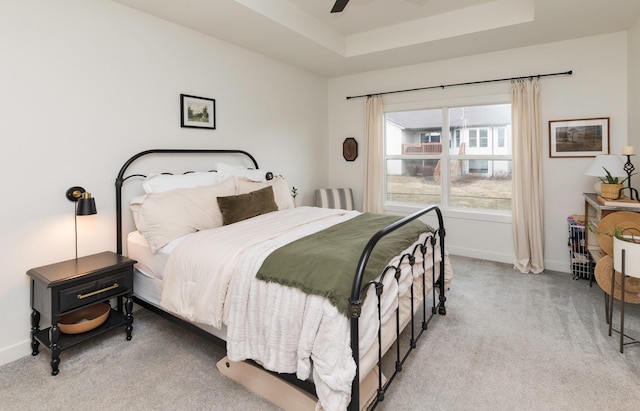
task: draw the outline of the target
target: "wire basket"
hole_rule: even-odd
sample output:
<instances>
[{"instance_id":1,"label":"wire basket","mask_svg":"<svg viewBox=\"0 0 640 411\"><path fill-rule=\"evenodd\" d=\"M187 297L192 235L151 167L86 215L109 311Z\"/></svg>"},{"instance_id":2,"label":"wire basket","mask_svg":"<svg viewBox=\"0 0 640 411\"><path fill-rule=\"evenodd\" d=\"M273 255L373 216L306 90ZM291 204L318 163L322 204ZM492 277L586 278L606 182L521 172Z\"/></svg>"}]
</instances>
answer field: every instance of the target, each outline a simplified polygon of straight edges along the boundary
<instances>
[{"instance_id":1,"label":"wire basket","mask_svg":"<svg viewBox=\"0 0 640 411\"><path fill-rule=\"evenodd\" d=\"M594 271L594 263L585 245L585 225L577 222L572 215L567 218L568 224L568 232L569 236L568 240L571 269L574 280L583 279L590 279Z\"/></svg>"}]
</instances>

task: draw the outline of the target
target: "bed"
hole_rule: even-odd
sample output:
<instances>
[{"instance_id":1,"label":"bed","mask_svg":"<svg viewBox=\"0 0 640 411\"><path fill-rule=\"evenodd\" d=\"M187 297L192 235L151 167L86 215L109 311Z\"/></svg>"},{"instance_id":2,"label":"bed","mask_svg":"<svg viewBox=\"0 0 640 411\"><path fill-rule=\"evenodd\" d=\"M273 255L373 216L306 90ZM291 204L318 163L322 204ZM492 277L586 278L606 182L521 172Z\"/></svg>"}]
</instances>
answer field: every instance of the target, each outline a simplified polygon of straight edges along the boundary
<instances>
[{"instance_id":1,"label":"bed","mask_svg":"<svg viewBox=\"0 0 640 411\"><path fill-rule=\"evenodd\" d=\"M313 207L294 207L285 178L260 170L254 157L243 150L158 149L139 152L125 162L116 178L116 251L137 260L134 276L134 302L225 345L228 356L217 366L223 372L233 364L251 364L251 368L281 379L313 399L316 409L371 409L384 399L385 393L434 316L446 314L445 293L453 274L444 245L445 232L441 212L435 205L403 218ZM385 376L380 365L383 357L392 347L395 352L395 367L390 375ZM423 223L421 217L437 221L436 229ZM149 160L159 158L165 171ZM409 340L401 345L400 336Z\"/></svg>"}]
</instances>

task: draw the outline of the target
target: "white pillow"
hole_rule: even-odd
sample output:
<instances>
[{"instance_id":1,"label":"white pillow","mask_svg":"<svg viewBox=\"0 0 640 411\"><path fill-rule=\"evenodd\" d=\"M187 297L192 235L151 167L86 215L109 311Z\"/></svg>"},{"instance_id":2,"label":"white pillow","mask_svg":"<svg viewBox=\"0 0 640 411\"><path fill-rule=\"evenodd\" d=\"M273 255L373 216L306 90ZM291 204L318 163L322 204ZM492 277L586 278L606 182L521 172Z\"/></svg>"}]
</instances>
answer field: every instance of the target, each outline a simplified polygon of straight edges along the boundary
<instances>
[{"instance_id":1,"label":"white pillow","mask_svg":"<svg viewBox=\"0 0 640 411\"><path fill-rule=\"evenodd\" d=\"M250 181L249 179L241 177L236 177L236 182L237 190L236 195L249 193L268 186L272 186L275 201L278 206L278 211L295 207L288 184L282 176L275 176L272 180L265 182Z\"/></svg>"},{"instance_id":2,"label":"white pillow","mask_svg":"<svg viewBox=\"0 0 640 411\"><path fill-rule=\"evenodd\" d=\"M257 169L249 169L245 167L237 165L232 165L221 163L216 164L216 169L222 180L232 176L245 177L249 179L249 180L265 182L267 181L265 176L267 172L262 170Z\"/></svg>"},{"instance_id":3,"label":"white pillow","mask_svg":"<svg viewBox=\"0 0 640 411\"><path fill-rule=\"evenodd\" d=\"M189 233L222 226L223 222L222 214L217 202L217 197L223 197L236 194L235 182L232 177L216 185L191 188L181 188L158 193L150 193L133 200L130 205L133 214L136 227L148 242L152 252L156 253L164 246L175 239Z\"/></svg>"},{"instance_id":4,"label":"white pillow","mask_svg":"<svg viewBox=\"0 0 640 411\"><path fill-rule=\"evenodd\" d=\"M145 193L158 193L181 188L189 188L219 184L222 180L217 172L192 172L190 173L174 175L153 173L149 174L142 184Z\"/></svg>"}]
</instances>

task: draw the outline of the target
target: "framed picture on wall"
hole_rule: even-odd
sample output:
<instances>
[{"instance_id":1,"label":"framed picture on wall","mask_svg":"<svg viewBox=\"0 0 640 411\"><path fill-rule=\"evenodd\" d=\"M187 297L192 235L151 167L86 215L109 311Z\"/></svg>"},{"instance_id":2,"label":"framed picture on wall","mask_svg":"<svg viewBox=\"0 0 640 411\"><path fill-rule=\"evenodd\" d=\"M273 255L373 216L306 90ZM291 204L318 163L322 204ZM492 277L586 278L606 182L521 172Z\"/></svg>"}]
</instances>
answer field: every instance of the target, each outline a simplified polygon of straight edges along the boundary
<instances>
[{"instance_id":1,"label":"framed picture on wall","mask_svg":"<svg viewBox=\"0 0 640 411\"><path fill-rule=\"evenodd\" d=\"M215 108L215 100L207 98L182 94L180 95L181 109L181 127L186 128L196 128L215 129L216 127Z\"/></svg>"},{"instance_id":2,"label":"framed picture on wall","mask_svg":"<svg viewBox=\"0 0 640 411\"><path fill-rule=\"evenodd\" d=\"M594 157L601 154L609 154L609 117L597 118L549 121L549 129L550 157Z\"/></svg>"}]
</instances>

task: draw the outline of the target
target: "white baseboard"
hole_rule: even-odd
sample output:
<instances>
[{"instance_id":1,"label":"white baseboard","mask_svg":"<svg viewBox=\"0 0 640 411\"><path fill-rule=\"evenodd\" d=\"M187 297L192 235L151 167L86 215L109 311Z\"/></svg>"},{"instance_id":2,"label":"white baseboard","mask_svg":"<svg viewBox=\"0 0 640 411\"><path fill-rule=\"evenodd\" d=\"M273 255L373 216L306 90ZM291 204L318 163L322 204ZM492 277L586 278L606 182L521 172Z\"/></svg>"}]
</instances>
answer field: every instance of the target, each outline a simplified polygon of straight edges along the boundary
<instances>
[{"instance_id":1,"label":"white baseboard","mask_svg":"<svg viewBox=\"0 0 640 411\"><path fill-rule=\"evenodd\" d=\"M445 245L447 250L451 255L456 255L498 262L513 264L513 256L511 255L499 253L492 253L485 250L470 249L468 248L453 247L449 245Z\"/></svg>"},{"instance_id":2,"label":"white baseboard","mask_svg":"<svg viewBox=\"0 0 640 411\"><path fill-rule=\"evenodd\" d=\"M514 256L500 253L492 253L485 250L470 249L466 248L454 247L447 245L447 249L450 254L498 262L510 264L513 264L514 260ZM571 272L567 256L567 261L545 261L545 270L555 271L563 273L571 273Z\"/></svg>"},{"instance_id":3,"label":"white baseboard","mask_svg":"<svg viewBox=\"0 0 640 411\"><path fill-rule=\"evenodd\" d=\"M545 261L545 270L558 271L556 272L567 273L571 273L571 270L569 260L568 262L569 258L567 255L567 261L561 261L563 262L555 261Z\"/></svg>"},{"instance_id":4,"label":"white baseboard","mask_svg":"<svg viewBox=\"0 0 640 411\"><path fill-rule=\"evenodd\" d=\"M31 349L30 340L26 340L26 341L4 348L0 350L0 366L14 361L28 355L31 355Z\"/></svg>"}]
</instances>

